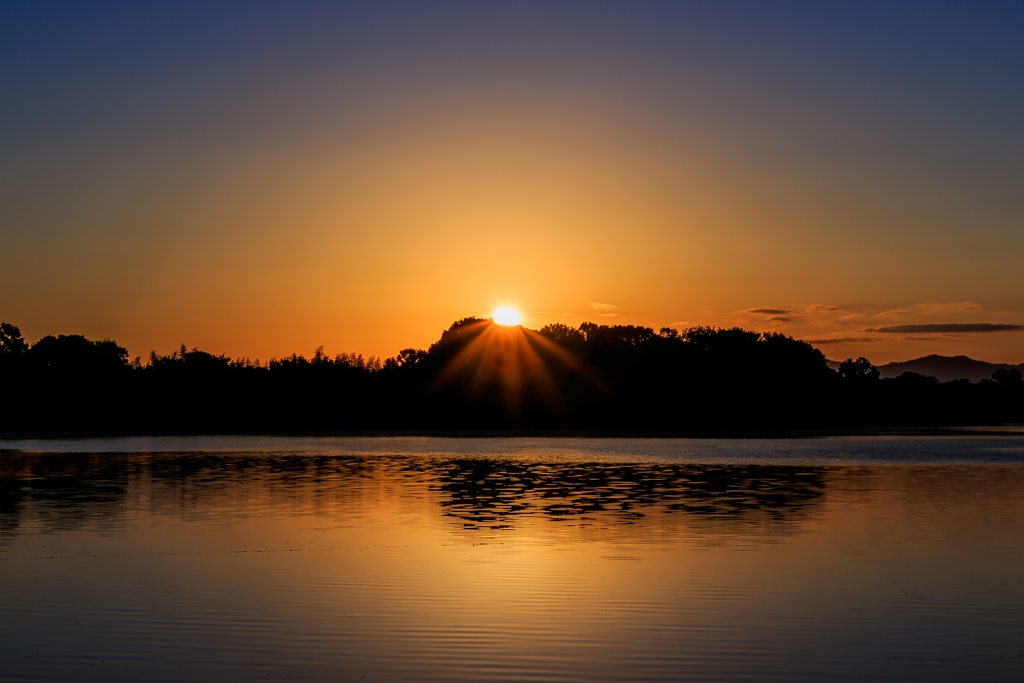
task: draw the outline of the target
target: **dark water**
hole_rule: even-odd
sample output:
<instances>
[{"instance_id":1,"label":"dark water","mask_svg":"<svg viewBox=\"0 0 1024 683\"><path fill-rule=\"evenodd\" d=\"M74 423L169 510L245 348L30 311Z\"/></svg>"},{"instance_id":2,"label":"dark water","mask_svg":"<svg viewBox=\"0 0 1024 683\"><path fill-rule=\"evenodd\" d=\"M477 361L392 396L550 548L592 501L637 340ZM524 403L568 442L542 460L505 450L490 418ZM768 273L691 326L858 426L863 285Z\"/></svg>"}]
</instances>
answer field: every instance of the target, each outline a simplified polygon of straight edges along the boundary
<instances>
[{"instance_id":1,"label":"dark water","mask_svg":"<svg viewBox=\"0 0 1024 683\"><path fill-rule=\"evenodd\" d=\"M50 442L0 441L0 500L0 680L248 681L253 680L796 681L847 680L1024 681L1024 435L948 438L877 437L775 441L522 439L266 439L242 438L129 439Z\"/></svg>"}]
</instances>

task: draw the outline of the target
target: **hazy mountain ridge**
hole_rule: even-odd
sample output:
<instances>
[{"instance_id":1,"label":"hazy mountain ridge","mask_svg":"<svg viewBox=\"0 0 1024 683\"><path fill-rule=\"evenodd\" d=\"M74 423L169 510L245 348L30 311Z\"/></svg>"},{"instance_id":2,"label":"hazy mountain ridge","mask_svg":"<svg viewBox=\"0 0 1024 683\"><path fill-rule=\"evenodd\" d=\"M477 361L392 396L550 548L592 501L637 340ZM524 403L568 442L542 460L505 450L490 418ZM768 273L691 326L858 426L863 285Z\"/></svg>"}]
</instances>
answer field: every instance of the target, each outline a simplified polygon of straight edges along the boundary
<instances>
[{"instance_id":1,"label":"hazy mountain ridge","mask_svg":"<svg viewBox=\"0 0 1024 683\"><path fill-rule=\"evenodd\" d=\"M975 383L992 378L992 373L999 369L1017 369L1024 373L1024 362L1018 365L999 363L992 363L973 359L965 355L947 356L934 354L919 358L898 362L893 362L877 366L882 378L894 378L906 372L911 372L933 377L943 382L965 379ZM830 366L834 363L838 369L838 363L829 360Z\"/></svg>"}]
</instances>

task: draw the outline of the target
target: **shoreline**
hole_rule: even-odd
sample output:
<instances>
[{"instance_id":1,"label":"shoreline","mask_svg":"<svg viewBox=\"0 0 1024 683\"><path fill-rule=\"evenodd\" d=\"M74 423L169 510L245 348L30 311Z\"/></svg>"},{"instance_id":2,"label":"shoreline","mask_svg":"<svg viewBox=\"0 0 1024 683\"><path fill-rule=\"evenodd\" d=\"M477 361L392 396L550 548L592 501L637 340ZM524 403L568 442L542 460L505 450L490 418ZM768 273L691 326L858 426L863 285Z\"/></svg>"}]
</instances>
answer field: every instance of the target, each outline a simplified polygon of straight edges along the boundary
<instances>
[{"instance_id":1,"label":"shoreline","mask_svg":"<svg viewBox=\"0 0 1024 683\"><path fill-rule=\"evenodd\" d=\"M775 428L684 430L665 430L501 429L488 430L474 429L432 429L324 430L307 429L287 430L236 430L232 429L180 430L23 430L0 431L0 440L12 441L27 440L57 440L134 437L240 436L251 437L359 437L363 438L418 437L473 439L508 438L662 439L782 439L869 436L1024 436L1024 424L1006 424L1002 425L985 425L926 427L920 426L836 428Z\"/></svg>"}]
</instances>

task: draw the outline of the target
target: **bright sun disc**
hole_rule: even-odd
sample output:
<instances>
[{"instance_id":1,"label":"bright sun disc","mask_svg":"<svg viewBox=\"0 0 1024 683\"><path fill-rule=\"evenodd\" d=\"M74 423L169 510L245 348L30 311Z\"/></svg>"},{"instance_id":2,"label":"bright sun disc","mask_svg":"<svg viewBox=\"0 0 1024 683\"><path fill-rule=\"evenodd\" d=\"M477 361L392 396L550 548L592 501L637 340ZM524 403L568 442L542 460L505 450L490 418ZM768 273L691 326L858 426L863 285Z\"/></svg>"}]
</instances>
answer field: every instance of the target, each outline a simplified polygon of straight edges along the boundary
<instances>
[{"instance_id":1,"label":"bright sun disc","mask_svg":"<svg viewBox=\"0 0 1024 683\"><path fill-rule=\"evenodd\" d=\"M495 323L508 326L515 326L521 324L521 317L519 313L510 307L501 307L494 311L492 318Z\"/></svg>"}]
</instances>

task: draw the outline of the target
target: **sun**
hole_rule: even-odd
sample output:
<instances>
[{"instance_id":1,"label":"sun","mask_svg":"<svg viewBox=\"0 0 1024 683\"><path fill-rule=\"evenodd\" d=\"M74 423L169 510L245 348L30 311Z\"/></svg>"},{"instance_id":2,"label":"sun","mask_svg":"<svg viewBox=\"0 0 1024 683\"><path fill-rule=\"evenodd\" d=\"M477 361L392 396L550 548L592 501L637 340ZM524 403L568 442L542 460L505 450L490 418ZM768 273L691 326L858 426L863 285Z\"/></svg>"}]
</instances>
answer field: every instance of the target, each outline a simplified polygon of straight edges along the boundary
<instances>
[{"instance_id":1,"label":"sun","mask_svg":"<svg viewBox=\"0 0 1024 683\"><path fill-rule=\"evenodd\" d=\"M509 307L500 307L493 312L492 319L497 324L509 326L518 326L521 322L521 315L515 310Z\"/></svg>"}]
</instances>

